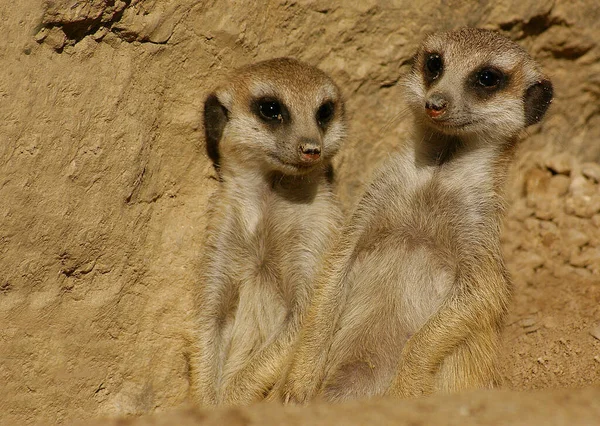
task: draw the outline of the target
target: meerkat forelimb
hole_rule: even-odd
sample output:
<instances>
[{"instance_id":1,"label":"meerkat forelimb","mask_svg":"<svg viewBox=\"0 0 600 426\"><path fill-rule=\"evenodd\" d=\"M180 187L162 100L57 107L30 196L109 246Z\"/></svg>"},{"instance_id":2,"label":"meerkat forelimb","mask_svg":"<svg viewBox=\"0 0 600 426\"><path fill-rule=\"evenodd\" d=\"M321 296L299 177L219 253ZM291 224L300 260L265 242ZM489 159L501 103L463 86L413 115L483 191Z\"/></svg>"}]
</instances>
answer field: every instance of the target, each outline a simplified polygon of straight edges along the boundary
<instances>
[{"instance_id":1,"label":"meerkat forelimb","mask_svg":"<svg viewBox=\"0 0 600 426\"><path fill-rule=\"evenodd\" d=\"M316 68L290 58L278 58L237 69L228 80L206 99L204 113L207 152L217 169L220 180L218 189L211 202L203 263L204 275L201 291L198 325L198 347L192 361L192 392L202 404L243 404L263 399L281 374L291 346L296 339L304 313L312 296L312 284L319 261L340 221L340 210L332 188L331 161L338 150L345 133L344 106L338 87L326 74Z\"/></svg>"},{"instance_id":2,"label":"meerkat forelimb","mask_svg":"<svg viewBox=\"0 0 600 426\"><path fill-rule=\"evenodd\" d=\"M316 293L285 378L275 387L282 400L302 403L315 397L335 401L386 394L405 396L496 386L498 378L495 361L502 322L511 296L511 283L501 254L500 235L503 206L502 188L520 131L542 119L553 97L552 84L540 71L536 62L518 45L493 31L469 28L429 36L420 47L405 85L407 101L414 120L414 133L409 144L380 169L330 254L326 255L324 272L316 280Z\"/></svg>"}]
</instances>

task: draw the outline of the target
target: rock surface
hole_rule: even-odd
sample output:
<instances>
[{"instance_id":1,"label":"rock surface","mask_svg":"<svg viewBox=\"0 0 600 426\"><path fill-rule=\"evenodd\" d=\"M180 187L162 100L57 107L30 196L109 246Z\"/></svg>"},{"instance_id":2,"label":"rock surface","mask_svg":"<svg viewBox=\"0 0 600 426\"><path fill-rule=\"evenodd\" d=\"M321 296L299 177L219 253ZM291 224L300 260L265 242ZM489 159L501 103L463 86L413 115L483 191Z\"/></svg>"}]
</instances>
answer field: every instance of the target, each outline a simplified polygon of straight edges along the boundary
<instances>
[{"instance_id":1,"label":"rock surface","mask_svg":"<svg viewBox=\"0 0 600 426\"><path fill-rule=\"evenodd\" d=\"M95 416L151 413L184 403L188 388L187 355L190 330L208 196L216 185L203 147L201 117L203 99L221 76L232 67L275 56L295 56L329 71L345 92L351 121L350 138L337 160L340 196L349 211L378 164L401 144L406 123L399 82L419 41L428 32L467 25L498 29L519 42L539 60L555 84L556 98L546 120L525 133L508 188L509 206L503 242L516 293L507 324L501 360L507 387L520 390L600 384L600 342L590 332L600 318L600 85L600 10L594 0L557 0L553 2L435 0L420 4L403 0L381 2L277 1L230 2L181 0L26 0L0 3L0 249L0 424L23 424L38 421L53 424Z\"/></svg>"}]
</instances>

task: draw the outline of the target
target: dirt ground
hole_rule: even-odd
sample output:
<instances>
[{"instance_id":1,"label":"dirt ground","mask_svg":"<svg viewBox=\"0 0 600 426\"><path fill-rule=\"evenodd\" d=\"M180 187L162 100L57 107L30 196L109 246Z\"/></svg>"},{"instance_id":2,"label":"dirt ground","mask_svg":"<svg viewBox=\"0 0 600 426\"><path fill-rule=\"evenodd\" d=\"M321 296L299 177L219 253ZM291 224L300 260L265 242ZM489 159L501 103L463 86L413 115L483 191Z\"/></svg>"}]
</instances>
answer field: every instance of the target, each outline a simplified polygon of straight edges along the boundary
<instances>
[{"instance_id":1,"label":"dirt ground","mask_svg":"<svg viewBox=\"0 0 600 426\"><path fill-rule=\"evenodd\" d=\"M600 376L600 10L595 0L517 1L508 0L469 2L464 0L331 2L322 0L233 2L180 0L0 1L0 352L0 424L63 424L103 416L129 416L161 412L187 403L189 336L196 287L208 196L216 185L203 147L202 102L217 80L228 70L247 63L276 56L294 56L328 71L343 89L351 122L350 135L336 162L340 198L349 212L380 162L398 147L406 133L398 82L419 42L428 32L469 25L500 30L529 50L553 79L556 98L545 120L525 133L507 188L508 209L502 244L514 282L514 295L500 358L506 389L541 393L491 392L398 402L358 402L345 407L280 408L265 405L214 414L186 410L194 422L209 422L222 415L233 416L230 424L249 424L271 414L292 424L309 424L319 415L325 425L344 418L384 423L401 415L412 424L435 424L466 404L480 424L500 424L494 416L510 412L534 425L571 418L586 424L586 416L598 414Z\"/></svg>"},{"instance_id":2,"label":"dirt ground","mask_svg":"<svg viewBox=\"0 0 600 426\"><path fill-rule=\"evenodd\" d=\"M243 408L223 408L215 410L199 410L195 408L185 408L138 418L89 421L78 423L94 426L159 426L177 424L182 426L201 425L262 426L277 425L298 426L303 425L317 426L336 425L359 426L363 425L432 426L508 425L512 426L551 425L555 426L596 425L600 416L600 389L589 389L577 390L559 390L529 393L502 391L469 393L446 396L437 396L413 400L376 399L368 401L356 401L338 405L314 404L305 407L285 406L273 404L258 404Z\"/></svg>"}]
</instances>

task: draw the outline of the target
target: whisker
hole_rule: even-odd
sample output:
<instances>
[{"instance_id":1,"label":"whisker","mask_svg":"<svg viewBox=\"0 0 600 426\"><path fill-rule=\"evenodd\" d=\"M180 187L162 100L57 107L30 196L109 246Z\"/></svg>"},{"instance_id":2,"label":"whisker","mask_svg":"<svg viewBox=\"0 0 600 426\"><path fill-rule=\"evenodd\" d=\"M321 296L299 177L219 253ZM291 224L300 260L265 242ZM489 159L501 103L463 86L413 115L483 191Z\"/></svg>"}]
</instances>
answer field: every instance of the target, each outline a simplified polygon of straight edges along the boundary
<instances>
[{"instance_id":1,"label":"whisker","mask_svg":"<svg viewBox=\"0 0 600 426\"><path fill-rule=\"evenodd\" d=\"M406 117L410 111L410 109L408 106L404 105L397 114L396 114L387 121L379 130L377 134L379 136L380 136L388 131L392 126L393 125L397 123L402 119Z\"/></svg>"}]
</instances>

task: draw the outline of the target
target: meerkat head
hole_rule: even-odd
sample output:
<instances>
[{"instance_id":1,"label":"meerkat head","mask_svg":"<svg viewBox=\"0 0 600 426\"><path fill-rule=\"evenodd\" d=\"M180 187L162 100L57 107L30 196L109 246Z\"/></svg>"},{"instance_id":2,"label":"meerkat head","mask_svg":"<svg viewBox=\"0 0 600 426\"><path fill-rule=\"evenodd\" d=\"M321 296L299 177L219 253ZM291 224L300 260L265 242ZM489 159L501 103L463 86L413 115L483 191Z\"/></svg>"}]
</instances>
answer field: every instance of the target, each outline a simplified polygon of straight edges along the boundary
<instances>
[{"instance_id":1,"label":"meerkat head","mask_svg":"<svg viewBox=\"0 0 600 426\"><path fill-rule=\"evenodd\" d=\"M476 28L464 28L450 32L434 34L425 39L417 54L411 72L406 81L407 95L410 106L419 121L445 134L461 136L476 135L487 135L495 139L512 139L520 130L541 120L549 106L553 96L552 84L540 71L536 62L519 46L509 39L495 32Z\"/></svg>"},{"instance_id":2,"label":"meerkat head","mask_svg":"<svg viewBox=\"0 0 600 426\"><path fill-rule=\"evenodd\" d=\"M316 68L290 58L278 58L243 67L235 71L228 81L207 97L204 108L204 120L207 152L216 167L225 166L229 169L239 167L252 167L267 172L274 171L290 175L301 175L327 164L338 150L345 132L344 105L338 88L328 75Z\"/></svg>"}]
</instances>

